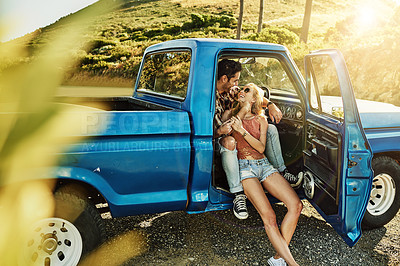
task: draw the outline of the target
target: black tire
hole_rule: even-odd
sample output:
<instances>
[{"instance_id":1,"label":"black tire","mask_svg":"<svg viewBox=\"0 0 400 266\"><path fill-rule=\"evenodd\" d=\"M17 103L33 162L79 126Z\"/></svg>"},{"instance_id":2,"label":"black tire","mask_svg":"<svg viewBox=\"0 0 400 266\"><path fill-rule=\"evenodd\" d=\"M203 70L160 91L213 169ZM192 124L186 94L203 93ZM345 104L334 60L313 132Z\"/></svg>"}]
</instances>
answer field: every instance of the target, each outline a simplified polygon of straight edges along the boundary
<instances>
[{"instance_id":1,"label":"black tire","mask_svg":"<svg viewBox=\"0 0 400 266\"><path fill-rule=\"evenodd\" d=\"M56 192L55 195L56 202L55 217L63 218L69 221L75 225L80 233L82 238L83 244L82 257L83 257L93 250L104 241L106 233L105 232L105 228L100 214L92 203L88 200L82 197L73 194L62 192ZM77 213L79 216L75 217Z\"/></svg>"},{"instance_id":2,"label":"black tire","mask_svg":"<svg viewBox=\"0 0 400 266\"><path fill-rule=\"evenodd\" d=\"M381 227L391 221L397 213L400 207L400 166L397 161L387 156L374 157L372 161L372 167L374 171L374 176L371 193L368 206L363 219L362 223L363 229L371 229Z\"/></svg>"},{"instance_id":3,"label":"black tire","mask_svg":"<svg viewBox=\"0 0 400 266\"><path fill-rule=\"evenodd\" d=\"M24 253L22 264L47 265L75 265L80 261L100 244L105 240L105 228L100 214L95 207L86 197L79 196L70 192L59 191L54 194L55 211L53 216L39 221L33 226L33 236L28 240L28 244Z\"/></svg>"}]
</instances>

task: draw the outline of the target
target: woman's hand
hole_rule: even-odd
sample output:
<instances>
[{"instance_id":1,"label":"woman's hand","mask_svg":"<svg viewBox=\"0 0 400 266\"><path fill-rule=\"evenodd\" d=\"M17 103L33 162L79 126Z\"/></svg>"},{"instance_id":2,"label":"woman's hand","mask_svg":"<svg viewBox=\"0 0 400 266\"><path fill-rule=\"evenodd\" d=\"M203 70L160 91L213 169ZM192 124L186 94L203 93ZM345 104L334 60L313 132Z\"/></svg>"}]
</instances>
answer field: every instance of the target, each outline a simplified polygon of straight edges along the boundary
<instances>
[{"instance_id":1,"label":"woman's hand","mask_svg":"<svg viewBox=\"0 0 400 266\"><path fill-rule=\"evenodd\" d=\"M243 126L242 125L242 120L239 118L235 116L234 116L230 119L233 121L232 126L233 129L238 132L242 134L244 130Z\"/></svg>"}]
</instances>

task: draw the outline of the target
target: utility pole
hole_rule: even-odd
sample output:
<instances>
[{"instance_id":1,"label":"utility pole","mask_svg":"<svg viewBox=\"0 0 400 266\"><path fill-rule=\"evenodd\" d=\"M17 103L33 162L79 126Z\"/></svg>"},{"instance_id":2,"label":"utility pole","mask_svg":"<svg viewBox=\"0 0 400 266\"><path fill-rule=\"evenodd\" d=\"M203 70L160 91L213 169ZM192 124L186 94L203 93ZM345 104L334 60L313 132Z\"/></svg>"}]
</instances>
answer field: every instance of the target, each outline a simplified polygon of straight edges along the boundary
<instances>
[{"instance_id":1,"label":"utility pole","mask_svg":"<svg viewBox=\"0 0 400 266\"><path fill-rule=\"evenodd\" d=\"M244 4L244 0L240 0L240 7L238 23L237 28L237 34L236 39L240 40L242 25L243 16Z\"/></svg>"},{"instance_id":2,"label":"utility pole","mask_svg":"<svg viewBox=\"0 0 400 266\"><path fill-rule=\"evenodd\" d=\"M260 33L262 29L263 20L264 6L264 0L260 0L260 4L259 17L258 26L257 33Z\"/></svg>"},{"instance_id":3,"label":"utility pole","mask_svg":"<svg viewBox=\"0 0 400 266\"><path fill-rule=\"evenodd\" d=\"M305 13L304 15L302 29L300 37L300 41L307 43L308 35L309 30L311 13L312 5L312 0L306 0Z\"/></svg>"}]
</instances>

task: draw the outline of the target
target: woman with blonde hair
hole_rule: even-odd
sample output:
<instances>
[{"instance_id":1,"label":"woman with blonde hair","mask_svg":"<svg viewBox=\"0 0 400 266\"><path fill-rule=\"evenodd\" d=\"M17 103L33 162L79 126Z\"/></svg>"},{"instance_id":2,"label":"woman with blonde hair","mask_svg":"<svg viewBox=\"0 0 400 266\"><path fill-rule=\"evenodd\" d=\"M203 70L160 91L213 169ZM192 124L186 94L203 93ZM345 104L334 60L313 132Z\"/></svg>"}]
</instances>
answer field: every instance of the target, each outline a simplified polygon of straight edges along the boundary
<instances>
[{"instance_id":1,"label":"woman with blonde hair","mask_svg":"<svg viewBox=\"0 0 400 266\"><path fill-rule=\"evenodd\" d=\"M269 239L276 251L276 255L267 260L269 265L298 265L295 261L290 251L288 246L294 233L302 208L302 203L293 189L290 185L269 162L264 154L267 132L268 122L263 114L262 103L263 90L254 84L249 83L239 92L237 106L232 110L231 114L225 114L226 119L230 117L233 121L232 127L233 131L231 137L235 138L238 154L241 181L246 195L258 212L262 219L266 233ZM266 195L264 190L266 190L273 196L284 203L288 210L279 228L276 221L276 216ZM235 116L239 110L245 108L246 112L242 120Z\"/></svg>"}]
</instances>

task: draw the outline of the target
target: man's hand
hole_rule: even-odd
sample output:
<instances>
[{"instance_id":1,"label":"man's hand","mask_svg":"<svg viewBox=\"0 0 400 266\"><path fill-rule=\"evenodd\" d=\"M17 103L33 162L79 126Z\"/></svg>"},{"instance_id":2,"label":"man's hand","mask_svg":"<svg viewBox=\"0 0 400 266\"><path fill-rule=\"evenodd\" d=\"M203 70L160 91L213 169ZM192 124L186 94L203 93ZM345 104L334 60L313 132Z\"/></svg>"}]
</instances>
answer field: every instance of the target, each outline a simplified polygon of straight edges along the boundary
<instances>
[{"instance_id":1,"label":"man's hand","mask_svg":"<svg viewBox=\"0 0 400 266\"><path fill-rule=\"evenodd\" d=\"M282 117L283 116L281 111L274 103L270 104L268 108L269 112L269 116L272 121L272 122L279 123L281 121Z\"/></svg>"},{"instance_id":2,"label":"man's hand","mask_svg":"<svg viewBox=\"0 0 400 266\"><path fill-rule=\"evenodd\" d=\"M220 135L224 135L229 134L232 130L232 125L233 121L231 119L226 121L218 128L218 134Z\"/></svg>"}]
</instances>

